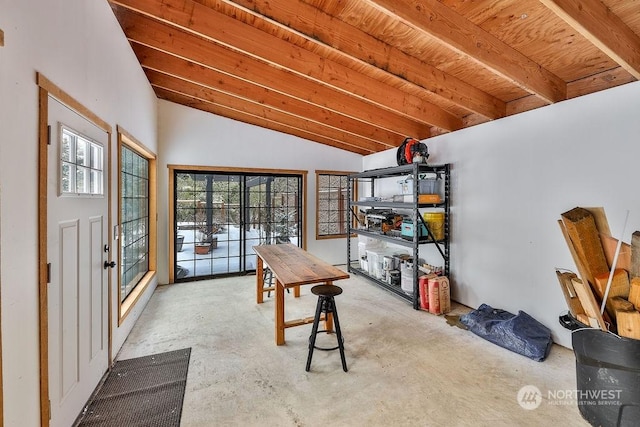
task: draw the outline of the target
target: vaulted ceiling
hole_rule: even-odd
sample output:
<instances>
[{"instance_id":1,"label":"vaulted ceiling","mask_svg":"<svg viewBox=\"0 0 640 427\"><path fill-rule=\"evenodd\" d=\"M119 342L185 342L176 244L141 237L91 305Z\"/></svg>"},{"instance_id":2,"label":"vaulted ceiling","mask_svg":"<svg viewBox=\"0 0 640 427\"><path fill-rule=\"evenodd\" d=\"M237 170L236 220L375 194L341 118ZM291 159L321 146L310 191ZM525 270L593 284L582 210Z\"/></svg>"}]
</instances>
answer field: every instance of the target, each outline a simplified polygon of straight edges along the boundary
<instances>
[{"instance_id":1,"label":"vaulted ceiling","mask_svg":"<svg viewBox=\"0 0 640 427\"><path fill-rule=\"evenodd\" d=\"M211 0L108 0L158 98L364 155L396 147L408 136L424 139L626 83L640 79L640 0Z\"/></svg>"}]
</instances>

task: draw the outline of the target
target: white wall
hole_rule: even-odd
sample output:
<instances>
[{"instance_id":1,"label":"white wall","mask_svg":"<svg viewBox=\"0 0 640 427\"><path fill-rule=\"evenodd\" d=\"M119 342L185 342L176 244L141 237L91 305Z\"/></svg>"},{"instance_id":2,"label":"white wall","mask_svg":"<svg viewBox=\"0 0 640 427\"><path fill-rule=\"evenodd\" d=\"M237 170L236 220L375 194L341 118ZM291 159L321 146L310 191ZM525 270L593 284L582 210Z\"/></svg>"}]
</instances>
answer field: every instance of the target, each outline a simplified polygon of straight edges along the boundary
<instances>
[{"instance_id":1,"label":"white wall","mask_svg":"<svg viewBox=\"0 0 640 427\"><path fill-rule=\"evenodd\" d=\"M159 194L159 260L168 260L168 193L163 190L168 188L168 164L303 170L308 171L307 182L307 250L332 264L344 264L346 260L346 245L344 239L315 240L315 170L360 171L362 166L362 156L285 134L250 125L165 101L159 101L159 149L162 154L158 166ZM159 283L168 283L168 265L159 265Z\"/></svg>"},{"instance_id":2,"label":"white wall","mask_svg":"<svg viewBox=\"0 0 640 427\"><path fill-rule=\"evenodd\" d=\"M5 32L5 46L0 48L0 178L0 285L2 289L2 348L4 403L4 423L8 426L39 426L39 353L37 252L38 196L38 90L34 76L38 71L115 128L118 123L152 149L156 149L156 99L106 1L64 0L0 0L0 28ZM155 286L151 287L137 308L120 328L113 324L113 348L117 352ZM112 149L112 163L115 167L117 150ZM113 188L117 188L117 173L113 172ZM114 212L118 201L113 198ZM110 143L115 147L115 136Z\"/></svg>"},{"instance_id":3,"label":"white wall","mask_svg":"<svg viewBox=\"0 0 640 427\"><path fill-rule=\"evenodd\" d=\"M558 316L568 311L555 274L555 266L576 270L557 223L562 213L578 206L601 206L605 208L613 234L618 237L622 231L626 209L631 211L623 241L629 242L633 231L640 229L640 202L637 173L640 154L640 83L633 83L427 140L432 163L452 163L452 264L453 294L455 299L474 308L484 303L516 313L522 309L552 329L556 342L571 347L570 334L558 324ZM395 149L364 158L364 169L395 165Z\"/></svg>"}]
</instances>

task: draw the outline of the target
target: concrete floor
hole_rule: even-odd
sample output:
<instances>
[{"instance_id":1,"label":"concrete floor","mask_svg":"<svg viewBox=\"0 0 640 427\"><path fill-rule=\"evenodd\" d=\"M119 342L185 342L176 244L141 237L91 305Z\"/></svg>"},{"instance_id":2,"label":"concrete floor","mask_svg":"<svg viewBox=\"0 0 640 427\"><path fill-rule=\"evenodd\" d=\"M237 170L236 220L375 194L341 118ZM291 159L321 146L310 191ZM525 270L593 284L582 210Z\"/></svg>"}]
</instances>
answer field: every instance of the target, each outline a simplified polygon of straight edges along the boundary
<instances>
[{"instance_id":1,"label":"concrete floor","mask_svg":"<svg viewBox=\"0 0 640 427\"><path fill-rule=\"evenodd\" d=\"M192 348L181 426L318 426L330 424L344 426L587 426L571 399L557 400L550 392L575 390L575 359L572 351L556 345L545 362L536 362L496 346L466 331L447 324L444 317L413 310L407 302L356 276L338 283L345 290L336 300L344 336L349 373L342 371L338 352L315 351L310 373L304 372L311 324L286 330L286 346L276 346L274 340L274 297L257 306L255 299L255 276L185 283L159 287L119 353L119 360L187 347ZM286 319L313 316L316 299L306 286L298 300L286 293ZM518 402L518 391L526 385L536 386L541 391L542 401L536 409L523 409ZM458 305L454 312L461 313L466 309Z\"/></svg>"}]
</instances>

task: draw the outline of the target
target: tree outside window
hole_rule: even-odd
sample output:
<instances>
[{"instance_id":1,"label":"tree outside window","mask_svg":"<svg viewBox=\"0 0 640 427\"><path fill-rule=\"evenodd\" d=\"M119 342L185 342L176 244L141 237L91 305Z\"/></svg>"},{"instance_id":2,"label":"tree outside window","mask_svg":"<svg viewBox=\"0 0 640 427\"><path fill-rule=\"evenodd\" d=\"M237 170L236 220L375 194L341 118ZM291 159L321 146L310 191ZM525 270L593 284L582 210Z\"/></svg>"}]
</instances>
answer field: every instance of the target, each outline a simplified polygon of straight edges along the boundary
<instances>
[{"instance_id":1,"label":"tree outside window","mask_svg":"<svg viewBox=\"0 0 640 427\"><path fill-rule=\"evenodd\" d=\"M353 172L327 171L316 171L316 239L339 238L347 237L347 222L349 217L347 209L348 203L348 185L349 187L348 175ZM352 187L351 192L355 195L355 187Z\"/></svg>"}]
</instances>

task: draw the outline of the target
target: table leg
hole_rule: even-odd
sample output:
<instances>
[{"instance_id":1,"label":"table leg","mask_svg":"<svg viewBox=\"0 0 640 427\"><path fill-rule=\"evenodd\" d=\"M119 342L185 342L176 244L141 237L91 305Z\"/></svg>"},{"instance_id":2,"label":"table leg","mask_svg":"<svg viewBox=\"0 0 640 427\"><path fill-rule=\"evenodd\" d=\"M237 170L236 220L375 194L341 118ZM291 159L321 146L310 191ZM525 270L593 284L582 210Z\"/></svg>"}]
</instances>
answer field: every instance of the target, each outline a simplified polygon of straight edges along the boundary
<instances>
[{"instance_id":1,"label":"table leg","mask_svg":"<svg viewBox=\"0 0 640 427\"><path fill-rule=\"evenodd\" d=\"M328 314L325 319L324 326L325 324L325 329L328 333L333 331L333 317L332 313L328 313ZM327 280L326 284L329 285L333 285L333 282Z\"/></svg>"},{"instance_id":2,"label":"table leg","mask_svg":"<svg viewBox=\"0 0 640 427\"><path fill-rule=\"evenodd\" d=\"M294 297L300 297L300 287L299 285L294 287Z\"/></svg>"},{"instance_id":3,"label":"table leg","mask_svg":"<svg viewBox=\"0 0 640 427\"><path fill-rule=\"evenodd\" d=\"M334 314L330 313L326 316L325 322L324 323L326 332L329 333L333 332L333 315Z\"/></svg>"},{"instance_id":4,"label":"table leg","mask_svg":"<svg viewBox=\"0 0 640 427\"><path fill-rule=\"evenodd\" d=\"M256 255L257 260L256 281L256 296L257 304L263 303L263 292L264 280L263 265L263 261L260 256Z\"/></svg>"},{"instance_id":5,"label":"table leg","mask_svg":"<svg viewBox=\"0 0 640 427\"><path fill-rule=\"evenodd\" d=\"M275 336L277 345L283 345L285 342L284 312L284 286L276 278L275 289L275 295L276 299L275 310Z\"/></svg>"}]
</instances>

